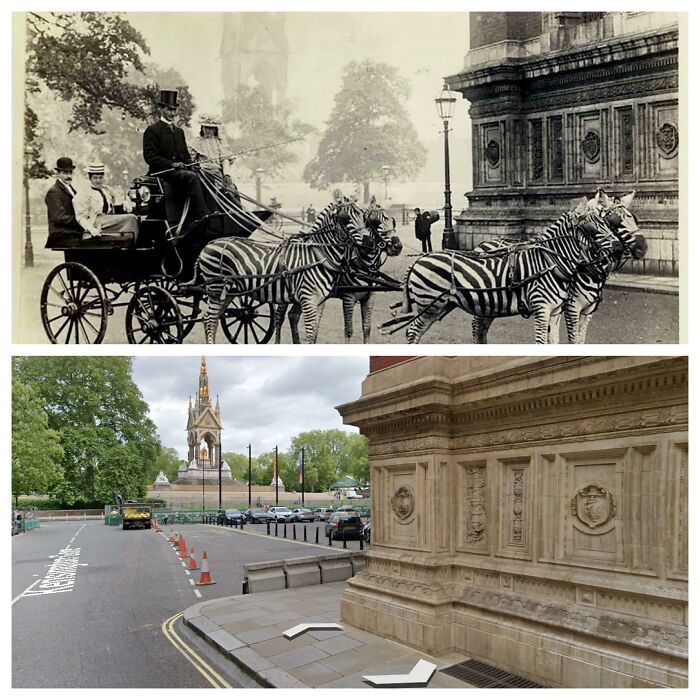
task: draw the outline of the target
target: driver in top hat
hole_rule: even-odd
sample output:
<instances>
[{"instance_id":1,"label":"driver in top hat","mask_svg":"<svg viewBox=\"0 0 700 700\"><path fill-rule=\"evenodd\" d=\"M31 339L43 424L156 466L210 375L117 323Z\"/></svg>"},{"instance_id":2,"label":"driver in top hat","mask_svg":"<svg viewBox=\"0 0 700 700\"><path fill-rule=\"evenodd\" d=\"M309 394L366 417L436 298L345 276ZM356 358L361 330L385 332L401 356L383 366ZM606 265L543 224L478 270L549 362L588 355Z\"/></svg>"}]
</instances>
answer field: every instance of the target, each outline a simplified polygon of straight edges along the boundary
<instances>
[{"instance_id":1,"label":"driver in top hat","mask_svg":"<svg viewBox=\"0 0 700 700\"><path fill-rule=\"evenodd\" d=\"M157 174L164 181L166 214L170 226L177 226L182 209L177 201L182 198L174 195L190 196L190 206L193 218L198 219L205 217L208 213L199 178L195 172L186 168L192 161L183 130L174 124L178 105L177 101L178 91L161 90L158 105L161 109L160 119L146 128L143 137L143 157L149 168L148 174Z\"/></svg>"}]
</instances>

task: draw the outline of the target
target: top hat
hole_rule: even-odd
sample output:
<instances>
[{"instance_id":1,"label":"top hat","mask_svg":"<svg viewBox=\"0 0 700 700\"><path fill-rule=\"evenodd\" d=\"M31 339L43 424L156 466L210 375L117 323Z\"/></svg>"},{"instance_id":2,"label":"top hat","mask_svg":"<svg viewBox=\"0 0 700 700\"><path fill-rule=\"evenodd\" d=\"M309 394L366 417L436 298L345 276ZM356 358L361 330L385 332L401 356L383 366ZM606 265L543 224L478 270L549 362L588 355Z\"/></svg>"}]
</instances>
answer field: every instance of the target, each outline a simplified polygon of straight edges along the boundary
<instances>
[{"instance_id":1,"label":"top hat","mask_svg":"<svg viewBox=\"0 0 700 700\"><path fill-rule=\"evenodd\" d=\"M60 171L73 172L75 169L75 165L70 157L58 157L56 164L55 171Z\"/></svg>"},{"instance_id":2,"label":"top hat","mask_svg":"<svg viewBox=\"0 0 700 700\"><path fill-rule=\"evenodd\" d=\"M85 172L88 176L93 175L104 175L105 171L105 166L99 162L94 164L90 164L85 170Z\"/></svg>"},{"instance_id":3,"label":"top hat","mask_svg":"<svg viewBox=\"0 0 700 700\"><path fill-rule=\"evenodd\" d=\"M177 99L178 97L178 90L160 90L160 98L157 104L162 107L169 107L176 108L178 105Z\"/></svg>"}]
</instances>

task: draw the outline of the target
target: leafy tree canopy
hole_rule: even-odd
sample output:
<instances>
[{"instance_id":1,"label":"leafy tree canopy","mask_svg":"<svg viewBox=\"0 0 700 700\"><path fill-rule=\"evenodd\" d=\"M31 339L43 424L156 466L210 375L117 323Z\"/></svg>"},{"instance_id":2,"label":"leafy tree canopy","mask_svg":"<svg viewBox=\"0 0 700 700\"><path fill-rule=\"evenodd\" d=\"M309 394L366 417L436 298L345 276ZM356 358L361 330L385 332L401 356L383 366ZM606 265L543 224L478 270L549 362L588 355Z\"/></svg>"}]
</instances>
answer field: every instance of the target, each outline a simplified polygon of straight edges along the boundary
<instances>
[{"instance_id":1,"label":"leafy tree canopy","mask_svg":"<svg viewBox=\"0 0 700 700\"><path fill-rule=\"evenodd\" d=\"M168 479L171 482L177 479L178 469L184 464L184 460L180 459L177 452L174 448L169 448L161 447L160 451L153 462L147 466L145 475L147 488L152 486L158 474L162 471Z\"/></svg>"},{"instance_id":2,"label":"leafy tree canopy","mask_svg":"<svg viewBox=\"0 0 700 700\"><path fill-rule=\"evenodd\" d=\"M17 376L13 376L12 383L12 492L15 497L33 492L46 493L53 484L62 478L61 460L63 453L58 432L49 428L47 415L42 401L28 384L23 383Z\"/></svg>"},{"instance_id":3,"label":"leafy tree canopy","mask_svg":"<svg viewBox=\"0 0 700 700\"><path fill-rule=\"evenodd\" d=\"M148 416L148 408L132 379L132 359L124 357L36 357L17 357L13 362L15 376L20 382L29 385L42 402L48 417L48 426L58 434L63 453L60 463L64 474L50 486L48 494L70 504L78 500L111 502L113 491L119 491L126 498L142 498L145 494L147 471L157 457L159 444L155 426Z\"/></svg>"},{"instance_id":4,"label":"leafy tree canopy","mask_svg":"<svg viewBox=\"0 0 700 700\"><path fill-rule=\"evenodd\" d=\"M410 83L398 74L398 69L387 64L368 61L358 62L353 61L344 68L341 87L335 97L333 109L318 148L317 154L307 165L303 174L304 180L317 189L325 189L335 183L347 181L365 183L367 193L369 181L378 179L383 176L382 166L389 166L393 179L405 179L416 175L426 162L426 150L420 142L405 105L410 92Z\"/></svg>"},{"instance_id":5,"label":"leafy tree canopy","mask_svg":"<svg viewBox=\"0 0 700 700\"><path fill-rule=\"evenodd\" d=\"M314 131L313 127L294 118L292 105L287 101L281 100L274 103L266 90L259 86L239 85L231 96L223 105L223 118L228 127L229 136L228 143L233 152L244 151L252 151L238 156L237 163L247 169L253 174L258 168L264 170L267 177L274 177L280 174L285 166L296 162L298 158L294 151L294 144L280 145L268 148L261 147L304 138L308 134Z\"/></svg>"}]
</instances>

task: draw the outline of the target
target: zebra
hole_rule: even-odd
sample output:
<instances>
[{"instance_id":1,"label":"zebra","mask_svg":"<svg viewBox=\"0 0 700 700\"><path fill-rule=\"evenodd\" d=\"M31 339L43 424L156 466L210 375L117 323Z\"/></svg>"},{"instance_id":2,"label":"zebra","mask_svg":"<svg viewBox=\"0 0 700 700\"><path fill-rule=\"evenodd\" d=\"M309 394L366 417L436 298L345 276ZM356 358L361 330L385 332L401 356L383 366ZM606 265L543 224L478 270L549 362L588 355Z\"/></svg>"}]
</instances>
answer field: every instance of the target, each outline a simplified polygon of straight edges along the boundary
<instances>
[{"instance_id":1,"label":"zebra","mask_svg":"<svg viewBox=\"0 0 700 700\"><path fill-rule=\"evenodd\" d=\"M387 256L398 256L402 250L402 244L395 232L396 222L378 205L374 196L371 197L369 207L365 212L365 224L373 233L373 244L365 250L361 266L352 264L346 269L330 294L330 298L337 298L341 300L343 311L345 343L349 343L353 334L353 315L355 303L360 303L364 344L369 342L371 331L371 319L374 303L374 292L368 291L337 292L337 286L366 286L369 280L382 266ZM293 344L299 344L298 322L301 312L299 305L294 303L289 310L289 319ZM281 329L287 310L287 304L277 304L275 311L275 341L278 345L281 341Z\"/></svg>"},{"instance_id":2,"label":"zebra","mask_svg":"<svg viewBox=\"0 0 700 700\"><path fill-rule=\"evenodd\" d=\"M599 214L597 199L588 201L584 199L574 210L563 215L543 233L516 247L509 249L506 254L499 253L484 255L454 251L432 253L419 257L409 270L405 281L403 314L380 325L383 332L391 332L407 325L407 341L416 344L432 324L457 307L481 319L516 315L535 316L535 342L546 343L549 339L551 317L560 315L572 279L579 265L585 264L602 271L609 266L612 255L614 238L611 228ZM410 314L412 303L416 304L417 312Z\"/></svg>"},{"instance_id":3,"label":"zebra","mask_svg":"<svg viewBox=\"0 0 700 700\"><path fill-rule=\"evenodd\" d=\"M197 273L201 276L207 292L208 305L205 317L206 343L214 343L218 321L233 296L244 295L261 302L277 304L299 303L304 317L306 341L315 344L325 299L351 257L362 257L362 248L371 235L365 224L362 209L336 191L334 199L318 217L309 233L291 236L280 244L271 245L238 238L224 238L215 240L206 245L197 261Z\"/></svg>"},{"instance_id":4,"label":"zebra","mask_svg":"<svg viewBox=\"0 0 700 700\"><path fill-rule=\"evenodd\" d=\"M634 191L619 198L608 197L603 190L599 190L600 202L604 212L603 217L611 228L618 242L614 247L612 267L606 271L597 271L582 269L575 274L564 308L564 313L569 343L585 344L587 329L593 314L600 305L604 286L610 273L621 269L630 258L638 260L646 255L647 245L644 236L638 233L639 229L637 218L629 209L635 196Z\"/></svg>"}]
</instances>

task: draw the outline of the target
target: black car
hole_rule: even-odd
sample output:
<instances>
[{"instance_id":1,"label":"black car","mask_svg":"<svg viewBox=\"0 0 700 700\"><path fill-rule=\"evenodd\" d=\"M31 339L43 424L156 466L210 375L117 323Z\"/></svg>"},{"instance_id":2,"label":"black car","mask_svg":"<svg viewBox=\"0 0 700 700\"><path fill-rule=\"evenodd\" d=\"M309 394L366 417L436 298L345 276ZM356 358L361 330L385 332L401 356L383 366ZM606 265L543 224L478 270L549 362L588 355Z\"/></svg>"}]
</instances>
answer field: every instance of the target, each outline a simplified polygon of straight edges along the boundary
<instances>
[{"instance_id":1,"label":"black car","mask_svg":"<svg viewBox=\"0 0 700 700\"><path fill-rule=\"evenodd\" d=\"M218 511L217 520L217 524L222 525L240 525L244 520L243 513L237 509L227 509Z\"/></svg>"},{"instance_id":2,"label":"black car","mask_svg":"<svg viewBox=\"0 0 700 700\"><path fill-rule=\"evenodd\" d=\"M334 539L359 539L362 535L362 525L361 518L356 513L336 512L329 519L325 524L325 533L326 537L330 536Z\"/></svg>"},{"instance_id":3,"label":"black car","mask_svg":"<svg viewBox=\"0 0 700 700\"><path fill-rule=\"evenodd\" d=\"M246 522L251 523L266 523L275 519L266 511L262 508L252 508L245 511L243 515Z\"/></svg>"}]
</instances>

